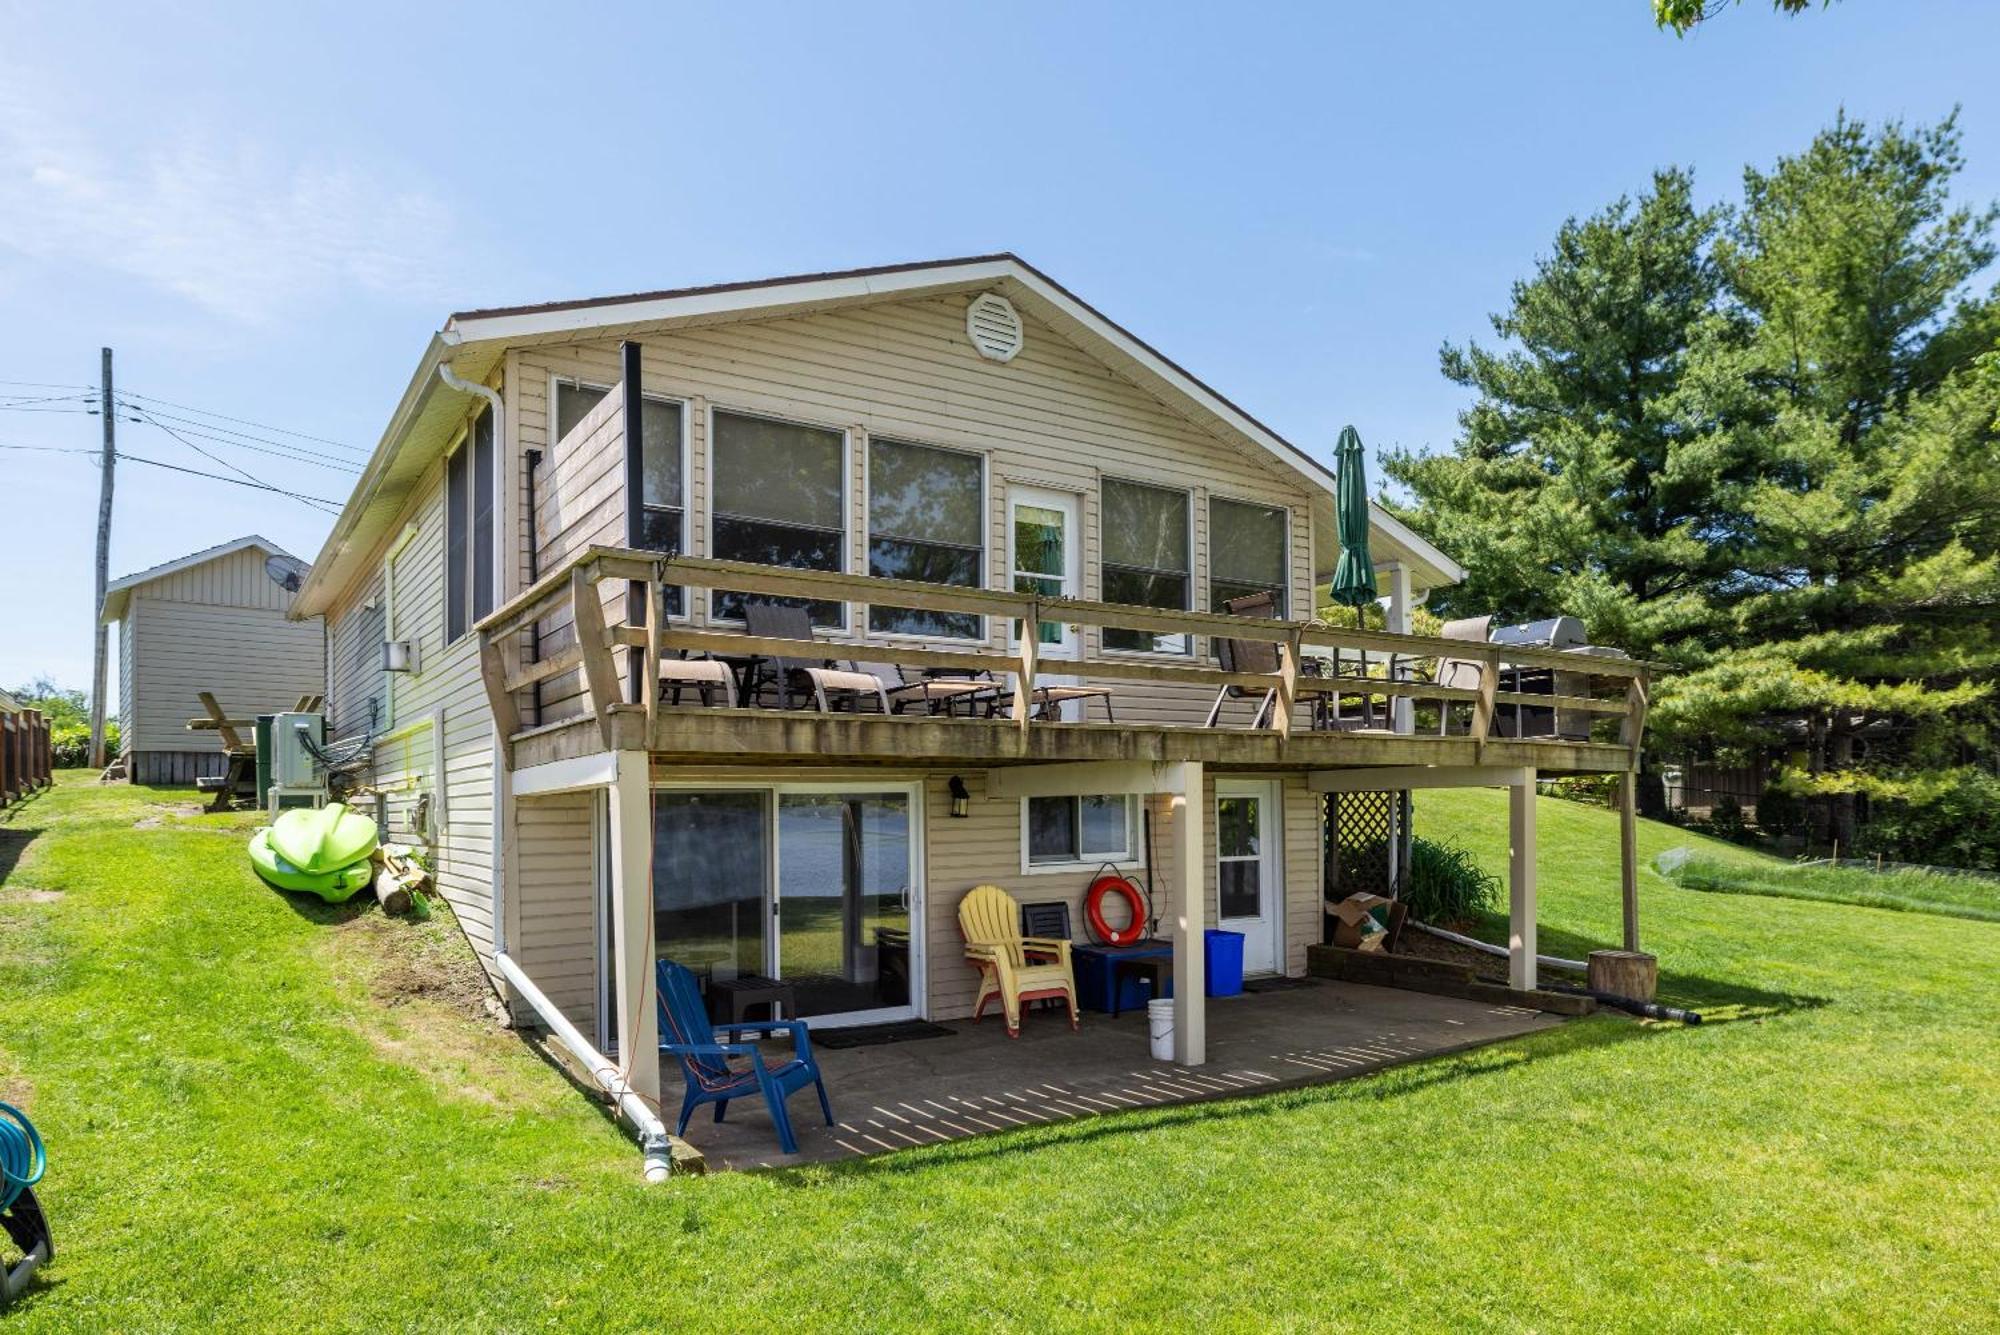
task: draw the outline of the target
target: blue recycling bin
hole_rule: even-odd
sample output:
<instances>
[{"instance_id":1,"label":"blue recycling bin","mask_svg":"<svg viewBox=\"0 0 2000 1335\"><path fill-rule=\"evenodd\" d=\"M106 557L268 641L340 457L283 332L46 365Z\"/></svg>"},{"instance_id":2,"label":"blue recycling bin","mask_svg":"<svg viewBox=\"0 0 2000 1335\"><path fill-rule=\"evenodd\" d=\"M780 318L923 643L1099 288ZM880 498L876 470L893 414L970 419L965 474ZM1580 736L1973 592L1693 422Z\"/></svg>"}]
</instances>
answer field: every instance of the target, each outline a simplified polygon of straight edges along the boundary
<instances>
[{"instance_id":1,"label":"blue recycling bin","mask_svg":"<svg viewBox=\"0 0 2000 1335\"><path fill-rule=\"evenodd\" d=\"M1243 991L1244 933L1209 928L1205 933L1206 995L1210 997L1228 997L1240 995Z\"/></svg>"}]
</instances>

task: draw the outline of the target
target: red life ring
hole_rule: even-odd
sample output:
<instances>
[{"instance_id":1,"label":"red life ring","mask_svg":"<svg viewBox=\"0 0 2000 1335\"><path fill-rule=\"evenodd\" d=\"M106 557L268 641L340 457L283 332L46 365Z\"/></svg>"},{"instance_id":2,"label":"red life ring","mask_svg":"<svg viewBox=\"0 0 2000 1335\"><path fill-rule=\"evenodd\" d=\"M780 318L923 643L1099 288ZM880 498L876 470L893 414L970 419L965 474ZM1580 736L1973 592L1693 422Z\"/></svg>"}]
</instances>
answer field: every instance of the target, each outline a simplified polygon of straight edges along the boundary
<instances>
[{"instance_id":1,"label":"red life ring","mask_svg":"<svg viewBox=\"0 0 2000 1335\"><path fill-rule=\"evenodd\" d=\"M1085 907L1086 917L1093 934L1101 943L1113 946L1125 946L1135 944L1143 938L1147 924L1146 903L1140 890L1126 877L1106 874L1095 879L1088 890ZM1124 929L1112 929L1104 916L1103 905L1106 898L1115 893L1128 904L1130 922Z\"/></svg>"}]
</instances>

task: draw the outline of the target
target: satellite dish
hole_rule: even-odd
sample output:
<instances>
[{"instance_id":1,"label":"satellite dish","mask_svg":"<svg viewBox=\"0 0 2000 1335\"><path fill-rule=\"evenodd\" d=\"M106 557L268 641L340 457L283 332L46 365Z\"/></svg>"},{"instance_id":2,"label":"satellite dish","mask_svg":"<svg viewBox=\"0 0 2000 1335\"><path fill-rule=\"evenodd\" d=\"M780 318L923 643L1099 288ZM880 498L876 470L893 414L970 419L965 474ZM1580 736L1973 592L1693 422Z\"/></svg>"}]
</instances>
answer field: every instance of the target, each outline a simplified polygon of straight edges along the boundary
<instances>
[{"instance_id":1,"label":"satellite dish","mask_svg":"<svg viewBox=\"0 0 2000 1335\"><path fill-rule=\"evenodd\" d=\"M265 563L265 569L267 576L289 593L297 593L302 585L302 572L297 563L289 558L278 556L270 556Z\"/></svg>"}]
</instances>

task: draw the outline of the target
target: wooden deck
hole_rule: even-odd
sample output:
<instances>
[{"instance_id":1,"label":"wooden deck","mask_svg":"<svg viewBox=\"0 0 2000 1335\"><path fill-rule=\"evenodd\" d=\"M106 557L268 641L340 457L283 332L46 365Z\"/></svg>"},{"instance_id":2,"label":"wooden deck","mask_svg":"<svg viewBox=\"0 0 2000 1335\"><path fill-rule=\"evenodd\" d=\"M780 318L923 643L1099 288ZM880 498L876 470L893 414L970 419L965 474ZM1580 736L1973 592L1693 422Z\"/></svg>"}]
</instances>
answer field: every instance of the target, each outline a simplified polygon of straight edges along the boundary
<instances>
[{"instance_id":1,"label":"wooden deck","mask_svg":"<svg viewBox=\"0 0 2000 1335\"><path fill-rule=\"evenodd\" d=\"M1200 762L1235 769L1304 769L1378 765L1488 766L1553 774L1630 772L1644 731L1648 663L1289 621L1156 609L592 547L480 622L482 676L512 769L612 750L646 750L672 761L816 764L1029 764L1078 761ZM664 613L668 588L733 591L987 616L998 624L1048 621L1274 644L1279 667L1274 673L1225 672L1192 655L1186 662L1134 661L1128 658L1041 660L1032 635L1002 653L994 646L848 645L836 639L767 640L670 621ZM643 703L627 702L629 676L654 682L662 657L677 652L826 658L846 652L918 668L989 672L1003 690L999 717L980 719L668 705L648 689ZM1175 684L1212 695L1221 685L1274 694L1266 727L1060 722L1046 717L1029 688L1044 674ZM1449 733L1380 730L1312 731L1307 725L1313 696L1380 703L1385 718L1397 701L1460 721ZM1590 740L1506 737L1495 719L1515 705L1604 720ZM581 712L562 721L524 727L523 699L566 673L582 680ZM1503 668L1556 668L1575 694L1525 694L1499 690ZM638 622L606 620L605 582L632 593L609 603L643 610ZM1438 683L1439 663L1476 664L1477 687ZM1301 669L1313 658L1368 666L1320 676Z\"/></svg>"}]
</instances>

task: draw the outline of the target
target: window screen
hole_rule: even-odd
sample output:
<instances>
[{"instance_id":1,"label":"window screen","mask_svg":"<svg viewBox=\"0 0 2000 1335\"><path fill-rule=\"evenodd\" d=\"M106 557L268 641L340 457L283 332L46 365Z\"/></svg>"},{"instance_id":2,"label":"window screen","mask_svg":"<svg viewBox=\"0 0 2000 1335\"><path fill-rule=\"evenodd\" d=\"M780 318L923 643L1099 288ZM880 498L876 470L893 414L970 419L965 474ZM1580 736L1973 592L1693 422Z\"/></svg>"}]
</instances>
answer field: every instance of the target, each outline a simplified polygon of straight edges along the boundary
<instances>
[{"instance_id":1,"label":"window screen","mask_svg":"<svg viewBox=\"0 0 2000 1335\"><path fill-rule=\"evenodd\" d=\"M869 444L869 573L874 576L977 588L982 585L985 544L982 537L983 460L979 455L877 438ZM869 622L873 630L916 635L978 638L984 633L981 616L890 607L872 607Z\"/></svg>"},{"instance_id":2,"label":"window screen","mask_svg":"<svg viewBox=\"0 0 2000 1335\"><path fill-rule=\"evenodd\" d=\"M1210 610L1225 611L1228 600L1267 591L1275 597L1274 616L1288 616L1286 557L1289 515L1286 509L1216 498L1210 501Z\"/></svg>"},{"instance_id":3,"label":"window screen","mask_svg":"<svg viewBox=\"0 0 2000 1335\"><path fill-rule=\"evenodd\" d=\"M834 571L844 570L845 526L844 437L837 431L719 411L714 414L711 491L712 554L717 558L777 566ZM837 601L805 600L815 625L843 625L845 604ZM741 618L743 594L719 591L711 595L716 617Z\"/></svg>"},{"instance_id":4,"label":"window screen","mask_svg":"<svg viewBox=\"0 0 2000 1335\"><path fill-rule=\"evenodd\" d=\"M1101 485L1102 601L1182 611L1190 608L1191 571L1188 492L1108 478ZM1189 652L1188 636L1111 628L1104 629L1103 644L1110 649L1182 653Z\"/></svg>"}]
</instances>

